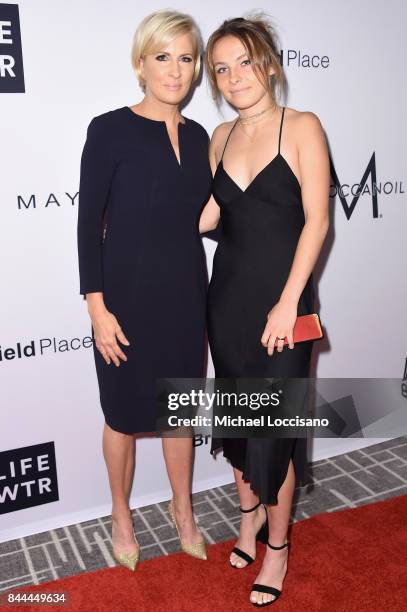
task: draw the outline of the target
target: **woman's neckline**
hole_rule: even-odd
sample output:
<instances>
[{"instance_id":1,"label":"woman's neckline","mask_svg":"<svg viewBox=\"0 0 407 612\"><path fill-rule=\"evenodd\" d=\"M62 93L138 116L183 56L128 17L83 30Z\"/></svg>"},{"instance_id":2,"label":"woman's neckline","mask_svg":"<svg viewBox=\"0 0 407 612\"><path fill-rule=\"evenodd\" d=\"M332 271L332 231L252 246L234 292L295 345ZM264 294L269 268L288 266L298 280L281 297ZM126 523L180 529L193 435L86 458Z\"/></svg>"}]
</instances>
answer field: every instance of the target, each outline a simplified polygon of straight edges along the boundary
<instances>
[{"instance_id":1,"label":"woman's neckline","mask_svg":"<svg viewBox=\"0 0 407 612\"><path fill-rule=\"evenodd\" d=\"M157 124L164 124L166 127L166 122L162 120L157 120L149 118L135 112L132 108L128 106L124 106L123 108L127 109L131 114L141 119ZM181 121L179 121L178 125L185 126L188 120L185 116L181 115L182 119L184 119L184 123Z\"/></svg>"}]
</instances>

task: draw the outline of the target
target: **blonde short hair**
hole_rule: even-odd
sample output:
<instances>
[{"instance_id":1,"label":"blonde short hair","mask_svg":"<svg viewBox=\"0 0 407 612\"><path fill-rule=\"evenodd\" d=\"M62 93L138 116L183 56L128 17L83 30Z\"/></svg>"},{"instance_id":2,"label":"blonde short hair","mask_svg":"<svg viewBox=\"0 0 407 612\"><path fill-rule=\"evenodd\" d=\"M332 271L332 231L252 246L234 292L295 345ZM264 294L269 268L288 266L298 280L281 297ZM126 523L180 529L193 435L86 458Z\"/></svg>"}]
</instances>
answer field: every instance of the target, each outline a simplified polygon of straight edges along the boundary
<instances>
[{"instance_id":1,"label":"blonde short hair","mask_svg":"<svg viewBox=\"0 0 407 612\"><path fill-rule=\"evenodd\" d=\"M194 81L199 77L203 47L202 38L198 27L192 17L186 14L171 10L162 10L153 13L144 18L138 27L134 35L131 53L131 62L140 85L144 90L145 84L140 72L140 60L147 54L159 51L161 46L165 46L172 40L178 36L189 33L192 38L194 49L195 68L194 73Z\"/></svg>"}]
</instances>

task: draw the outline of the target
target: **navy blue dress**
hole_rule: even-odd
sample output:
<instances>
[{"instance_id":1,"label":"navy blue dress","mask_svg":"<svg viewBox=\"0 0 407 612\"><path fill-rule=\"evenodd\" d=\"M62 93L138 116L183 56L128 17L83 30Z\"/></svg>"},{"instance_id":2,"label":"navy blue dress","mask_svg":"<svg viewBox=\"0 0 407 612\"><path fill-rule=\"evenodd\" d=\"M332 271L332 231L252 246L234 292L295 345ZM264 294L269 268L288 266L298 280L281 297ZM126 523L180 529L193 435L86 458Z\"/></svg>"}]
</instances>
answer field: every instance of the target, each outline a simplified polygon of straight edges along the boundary
<instances>
[{"instance_id":1,"label":"navy blue dress","mask_svg":"<svg viewBox=\"0 0 407 612\"><path fill-rule=\"evenodd\" d=\"M187 117L178 127L180 160L179 164L170 140L165 122L144 118L125 106L93 118L89 125L81 160L77 237L81 294L102 291L107 309L115 315L131 346L120 345L129 360L116 367L112 361L108 366L94 343L94 355L102 408L106 423L113 429L125 434L155 431L155 379L163 377L204 377L205 347L205 306L207 278L204 253L198 227L200 213L210 194L212 178L208 157L209 136L201 125Z\"/></svg>"}]
</instances>

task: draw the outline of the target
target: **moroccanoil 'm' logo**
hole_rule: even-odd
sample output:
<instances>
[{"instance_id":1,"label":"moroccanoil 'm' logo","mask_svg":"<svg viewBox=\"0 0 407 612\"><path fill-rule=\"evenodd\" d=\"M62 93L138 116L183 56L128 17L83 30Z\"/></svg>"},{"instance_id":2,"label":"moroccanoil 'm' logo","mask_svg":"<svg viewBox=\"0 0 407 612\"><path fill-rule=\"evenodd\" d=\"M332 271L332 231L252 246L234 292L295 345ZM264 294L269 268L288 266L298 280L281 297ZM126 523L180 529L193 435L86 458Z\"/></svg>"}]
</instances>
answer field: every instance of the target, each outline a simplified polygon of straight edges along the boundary
<instances>
[{"instance_id":1,"label":"moroccanoil 'm' logo","mask_svg":"<svg viewBox=\"0 0 407 612\"><path fill-rule=\"evenodd\" d=\"M377 181L375 151L371 157L360 181L354 184L346 183L342 183L339 179L331 158L330 159L330 170L333 181L330 191L330 198L338 195L347 219L350 219L361 196L367 195L371 200L373 218L378 218L382 216L379 212L379 208L378 195L399 195L405 193L402 180L395 180Z\"/></svg>"}]
</instances>

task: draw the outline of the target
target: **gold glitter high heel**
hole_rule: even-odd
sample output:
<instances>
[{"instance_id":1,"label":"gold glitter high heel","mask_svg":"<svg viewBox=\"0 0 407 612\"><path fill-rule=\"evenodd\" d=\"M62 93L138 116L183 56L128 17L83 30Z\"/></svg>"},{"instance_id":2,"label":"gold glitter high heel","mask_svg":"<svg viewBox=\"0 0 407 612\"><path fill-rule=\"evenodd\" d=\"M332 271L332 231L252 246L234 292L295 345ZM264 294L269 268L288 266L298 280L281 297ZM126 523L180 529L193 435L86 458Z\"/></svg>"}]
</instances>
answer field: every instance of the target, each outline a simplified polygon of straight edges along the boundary
<instances>
[{"instance_id":1,"label":"gold glitter high heel","mask_svg":"<svg viewBox=\"0 0 407 612\"><path fill-rule=\"evenodd\" d=\"M182 550L186 553L196 558L203 560L207 559L206 551L206 547L204 539L200 542L193 544L186 544L182 542L179 531L177 523L175 518L175 514L173 506L173 501L172 498L168 505L168 511L171 517L173 523L177 530L181 545Z\"/></svg>"},{"instance_id":2,"label":"gold glitter high heel","mask_svg":"<svg viewBox=\"0 0 407 612\"><path fill-rule=\"evenodd\" d=\"M136 568L137 564L139 560L140 552L140 545L134 552L128 553L124 552L116 553L112 545L113 555L117 562L126 567L133 572ZM136 535L134 529L134 524L133 527L133 535L137 543ZM112 522L112 532L113 530L113 520Z\"/></svg>"}]
</instances>

